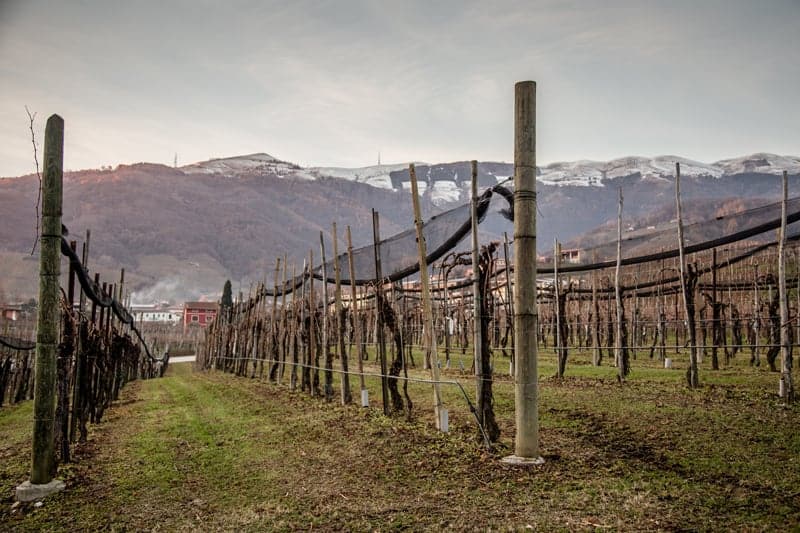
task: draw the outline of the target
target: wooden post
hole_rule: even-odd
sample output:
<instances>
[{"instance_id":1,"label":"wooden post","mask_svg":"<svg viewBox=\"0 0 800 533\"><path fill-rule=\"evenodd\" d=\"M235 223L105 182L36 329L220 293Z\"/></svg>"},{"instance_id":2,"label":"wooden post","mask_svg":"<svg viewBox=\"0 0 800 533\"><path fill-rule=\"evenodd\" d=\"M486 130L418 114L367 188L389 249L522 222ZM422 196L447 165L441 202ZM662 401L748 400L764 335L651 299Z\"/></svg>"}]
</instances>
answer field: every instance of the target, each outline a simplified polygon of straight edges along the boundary
<instances>
[{"instance_id":1,"label":"wooden post","mask_svg":"<svg viewBox=\"0 0 800 533\"><path fill-rule=\"evenodd\" d=\"M292 367L290 377L290 390L295 390L298 376L297 373L299 360L298 351L299 347L297 337L297 330L302 322L299 318L302 314L302 308L303 298L301 297L299 307L295 296L298 288L294 286L291 296L292 309L291 313L290 330L290 346L292 354ZM296 279L296 266L293 262L292 273L293 284ZM305 279L303 278L301 284L301 294L304 293L305 285Z\"/></svg>"},{"instance_id":2,"label":"wooden post","mask_svg":"<svg viewBox=\"0 0 800 533\"><path fill-rule=\"evenodd\" d=\"M323 309L322 332L322 347L325 358L325 375L324 394L326 401L331 401L333 397L332 355L329 347L328 330L329 326L328 313L328 287L327 276L328 276L323 232L320 230L320 237L321 255L323 280L322 284L323 292Z\"/></svg>"},{"instance_id":3,"label":"wooden post","mask_svg":"<svg viewBox=\"0 0 800 533\"><path fill-rule=\"evenodd\" d=\"M476 398L478 415L481 419L484 413L483 404L483 388L484 382L482 358L483 344L481 322L482 299L479 270L479 249L477 207L478 196L477 191L477 161L473 160L471 164L471 209L472 243L473 297L473 312L474 318L473 339L473 356L476 380Z\"/></svg>"},{"instance_id":4,"label":"wooden post","mask_svg":"<svg viewBox=\"0 0 800 533\"><path fill-rule=\"evenodd\" d=\"M342 372L341 379L341 400L343 406L352 403L352 397L350 388L347 351L345 344L345 323L341 296L341 268L338 250L338 240L336 223L332 223L333 241L334 268L335 276L335 307L340 367Z\"/></svg>"},{"instance_id":5,"label":"wooden post","mask_svg":"<svg viewBox=\"0 0 800 533\"><path fill-rule=\"evenodd\" d=\"M617 248L615 278L616 322L615 349L615 359L618 372L618 379L621 383L628 374L628 361L625 352L626 348L623 344L623 329L624 311L622 299L621 280L621 251L623 196L621 187L618 190L618 217Z\"/></svg>"},{"instance_id":6,"label":"wooden post","mask_svg":"<svg viewBox=\"0 0 800 533\"><path fill-rule=\"evenodd\" d=\"M119 285L117 288L117 293L116 298L120 305L124 307L124 286L125 270L126 269L122 268L120 274L120 280ZM119 321L116 318L115 321Z\"/></svg>"},{"instance_id":7,"label":"wooden post","mask_svg":"<svg viewBox=\"0 0 800 533\"><path fill-rule=\"evenodd\" d=\"M779 387L780 396L788 403L792 403L794 399L794 394L792 372L792 360L789 350L789 319L788 298L786 286L785 251L787 216L788 177L787 171L783 170L782 182L781 224L778 254L778 267L780 318L781 372Z\"/></svg>"},{"instance_id":8,"label":"wooden post","mask_svg":"<svg viewBox=\"0 0 800 533\"><path fill-rule=\"evenodd\" d=\"M319 356L316 343L317 336L316 331L316 306L314 286L313 250L309 250L308 268L309 272L309 331L308 340L309 344L308 359L308 383L312 397L316 396L318 392L319 378L318 362Z\"/></svg>"},{"instance_id":9,"label":"wooden post","mask_svg":"<svg viewBox=\"0 0 800 533\"><path fill-rule=\"evenodd\" d=\"M384 327L382 313L380 309L380 302L383 297L383 280L380 247L379 213L372 209L373 229L373 246L375 269L375 288L376 292L375 305L377 324L377 349L380 362L383 410L384 416L389 416L390 412L388 393L388 381L384 334Z\"/></svg>"},{"instance_id":10,"label":"wooden post","mask_svg":"<svg viewBox=\"0 0 800 533\"><path fill-rule=\"evenodd\" d=\"M565 365L563 359L563 346L564 340L562 337L562 331L560 301L560 292L559 266L561 255L561 247L557 239L558 238L554 238L553 266L554 270L553 275L553 286L555 333L555 351L557 358L557 378L564 378Z\"/></svg>"},{"instance_id":11,"label":"wooden post","mask_svg":"<svg viewBox=\"0 0 800 533\"><path fill-rule=\"evenodd\" d=\"M44 161L42 192L43 198L40 255L40 273L34 393L34 415L32 451L31 485L45 485L53 480L57 467L54 454L54 422L56 394L56 362L59 337L60 301L60 272L62 228L61 221L62 211L63 149L64 121L59 115L53 115L48 118L45 134Z\"/></svg>"},{"instance_id":12,"label":"wooden post","mask_svg":"<svg viewBox=\"0 0 800 533\"><path fill-rule=\"evenodd\" d=\"M279 347L278 342L279 334L277 320L278 279L280 274L280 258L276 258L276 265L274 275L273 292L273 296L271 314L271 343L270 358L271 360L269 378L271 382L277 382L277 378L279 361Z\"/></svg>"},{"instance_id":13,"label":"wooden post","mask_svg":"<svg viewBox=\"0 0 800 533\"><path fill-rule=\"evenodd\" d=\"M503 459L510 464L541 464L544 460L539 456L538 437L538 401L536 332L538 324L536 304L536 137L535 133L536 97L536 83L532 81L516 83L515 90L514 209L514 289L515 409L516 435L514 455Z\"/></svg>"},{"instance_id":14,"label":"wooden post","mask_svg":"<svg viewBox=\"0 0 800 533\"><path fill-rule=\"evenodd\" d=\"M718 281L717 264L717 249L713 247L712 252L712 340L712 370L719 370L719 360L718 356L719 342L721 337L720 330L722 326L721 321L721 306L718 300L718 296L717 285Z\"/></svg>"},{"instance_id":15,"label":"wooden post","mask_svg":"<svg viewBox=\"0 0 800 533\"><path fill-rule=\"evenodd\" d=\"M287 314L286 298L287 276L287 265L288 261L287 254L284 254L283 259L283 271L281 291L281 341L279 347L279 358L280 360L278 376L278 382L282 383L285 370L286 355L286 351L288 339Z\"/></svg>"},{"instance_id":16,"label":"wooden post","mask_svg":"<svg viewBox=\"0 0 800 533\"><path fill-rule=\"evenodd\" d=\"M600 307L597 295L597 285L598 281L596 273L596 270L592 270L591 278L592 288L592 313L593 317L592 332L593 338L592 342L593 346L593 366L600 366L602 362L601 334L600 330L601 326L600 315ZM593 256L593 261L596 262L596 251Z\"/></svg>"},{"instance_id":17,"label":"wooden post","mask_svg":"<svg viewBox=\"0 0 800 533\"><path fill-rule=\"evenodd\" d=\"M680 272L680 278L682 290L685 316L689 330L689 349L690 362L687 374L687 381L690 388L695 388L699 387L699 383L697 361L697 348L694 330L693 317L690 311L691 305L688 298L694 298L694 292L690 288L686 278L686 263L684 253L684 242L680 192L680 163L676 163L676 202L679 248Z\"/></svg>"},{"instance_id":18,"label":"wooden post","mask_svg":"<svg viewBox=\"0 0 800 533\"><path fill-rule=\"evenodd\" d=\"M361 323L358 312L357 288L356 284L352 244L351 231L349 224L346 228L347 249L349 272L351 291L351 311L353 319L354 335L356 347L356 355L358 362L357 368L358 368L360 383L360 390L365 392L366 388L365 379L363 372L363 357L364 349L361 328Z\"/></svg>"},{"instance_id":19,"label":"wooden post","mask_svg":"<svg viewBox=\"0 0 800 533\"><path fill-rule=\"evenodd\" d=\"M88 265L91 231L87 228L85 241L82 248L82 264L84 269L88 269ZM87 297L81 286L81 290L79 304L79 311L82 313L85 307L86 298Z\"/></svg>"},{"instance_id":20,"label":"wooden post","mask_svg":"<svg viewBox=\"0 0 800 533\"><path fill-rule=\"evenodd\" d=\"M425 316L426 359L430 361L431 375L433 383L433 397L436 428L440 430L446 430L446 426L442 420L443 411L439 380L439 367L432 308L430 298L426 244L423 231L423 223L420 209L416 175L414 165L410 163L409 168L411 184L412 201L414 212L419 258L420 275L423 306L423 312Z\"/></svg>"},{"instance_id":21,"label":"wooden post","mask_svg":"<svg viewBox=\"0 0 800 533\"><path fill-rule=\"evenodd\" d=\"M510 273L511 269L509 261L509 244L507 232L504 232L504 247L505 277L506 285L505 289L506 301L506 321L510 323L510 337L512 346L510 352L511 356L510 361L510 368L509 372L512 377L514 374L514 360L515 356L513 346L514 331L513 326L513 316L514 316L512 295L511 278Z\"/></svg>"}]
</instances>

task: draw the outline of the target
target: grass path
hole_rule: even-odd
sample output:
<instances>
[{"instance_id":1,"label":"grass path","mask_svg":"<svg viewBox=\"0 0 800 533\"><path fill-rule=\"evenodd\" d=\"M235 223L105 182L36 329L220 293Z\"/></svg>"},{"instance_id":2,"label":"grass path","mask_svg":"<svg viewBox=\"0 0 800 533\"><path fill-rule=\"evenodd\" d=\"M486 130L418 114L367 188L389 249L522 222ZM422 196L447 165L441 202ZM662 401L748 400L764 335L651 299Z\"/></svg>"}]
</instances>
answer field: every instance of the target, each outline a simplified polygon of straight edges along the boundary
<instances>
[{"instance_id":1,"label":"grass path","mask_svg":"<svg viewBox=\"0 0 800 533\"><path fill-rule=\"evenodd\" d=\"M61 466L60 477L68 483L68 490L46 500L43 506L13 505L13 486L27 478L31 407L30 402L0 410L0 530L156 530L321 530L526 528L665 530L684 529L786 530L800 527L800 445L798 409L784 409L745 386L713 385L693 393L670 381L635 380L621 387L609 380L576 377L560 382L544 380L541 394L542 450L547 464L536 470L518 470L501 466L496 459L508 449L490 455L479 446L467 414L454 409L450 435L437 434L428 420L429 390L421 385L411 390L419 417L413 422L385 419L377 409L342 408L266 383L219 373L195 373L185 364L171 366L166 378L130 384L105 420L92 428L89 444L76 450L77 462ZM496 385L497 411L504 435L512 434L513 407L509 383Z\"/></svg>"}]
</instances>

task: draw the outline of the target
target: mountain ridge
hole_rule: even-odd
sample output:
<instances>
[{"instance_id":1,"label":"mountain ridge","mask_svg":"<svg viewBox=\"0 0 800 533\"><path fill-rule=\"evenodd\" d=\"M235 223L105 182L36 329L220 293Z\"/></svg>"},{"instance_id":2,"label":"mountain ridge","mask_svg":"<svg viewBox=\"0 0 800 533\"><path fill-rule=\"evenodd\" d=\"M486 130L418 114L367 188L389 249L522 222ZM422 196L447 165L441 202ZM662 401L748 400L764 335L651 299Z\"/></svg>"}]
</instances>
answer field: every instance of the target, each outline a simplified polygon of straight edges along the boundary
<instances>
[{"instance_id":1,"label":"mountain ridge","mask_svg":"<svg viewBox=\"0 0 800 533\"><path fill-rule=\"evenodd\" d=\"M241 282L243 292L253 281L272 280L276 259L285 257L300 270L310 250L318 262L320 231L330 244L331 223L336 221L343 237L345 225L352 226L354 247L372 243L372 207L381 213L381 233L384 238L413 227L405 164L381 166L357 175L351 168L350 178L329 176L326 172L309 170L264 154L240 165L231 165L231 158L216 159L211 172L194 164L179 168L144 162L107 169L64 173L64 223L80 242L87 229L92 230L90 269L100 272L105 280L117 280L120 268L126 268L126 285L139 293L162 294L179 301L217 294L226 279ZM634 173L601 177L597 186L539 180L537 236L540 250L549 250L555 237L566 243L615 217L618 186L625 191L625 217L636 218L674 203L674 178L642 174L642 160ZM0 292L28 296L36 295L36 258L28 255L35 236L36 175L0 180L0 209L5 223L0 224L0 262L4 267ZM750 172L728 175L687 175L682 182L683 197L688 200L743 198L773 202L780 194L779 162L792 169L797 157L754 155L727 161L730 169L770 170L774 173ZM417 164L424 218L468 201L470 162ZM480 188L508 179L514 168L508 163L478 163ZM512 232L512 225L492 212L481 226L482 242ZM791 173L790 195L800 194L800 171ZM382 179L392 187L369 184L384 167L391 168ZM702 220L704 202L692 202Z\"/></svg>"}]
</instances>

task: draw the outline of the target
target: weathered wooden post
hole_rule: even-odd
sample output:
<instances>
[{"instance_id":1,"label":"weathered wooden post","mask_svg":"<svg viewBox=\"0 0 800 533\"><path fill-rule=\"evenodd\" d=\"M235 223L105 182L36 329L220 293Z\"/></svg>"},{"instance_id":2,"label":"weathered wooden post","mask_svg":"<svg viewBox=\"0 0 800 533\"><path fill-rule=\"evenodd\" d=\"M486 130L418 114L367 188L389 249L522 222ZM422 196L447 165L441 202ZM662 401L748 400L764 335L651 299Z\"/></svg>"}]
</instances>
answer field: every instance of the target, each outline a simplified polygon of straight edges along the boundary
<instances>
[{"instance_id":1,"label":"weathered wooden post","mask_svg":"<svg viewBox=\"0 0 800 533\"><path fill-rule=\"evenodd\" d=\"M475 367L476 385L476 400L479 418L483 424L484 398L483 352L483 344L481 323L482 319L482 299L479 270L479 249L477 203L478 199L477 189L477 161L472 160L471 165L471 211L472 245L473 295L473 312L475 319L475 325L473 329L473 358Z\"/></svg>"},{"instance_id":2,"label":"weathered wooden post","mask_svg":"<svg viewBox=\"0 0 800 533\"><path fill-rule=\"evenodd\" d=\"M618 381L623 382L629 372L629 361L625 346L626 340L624 333L624 306L622 298L621 279L621 266L622 254L621 249L622 227L623 196L621 187L618 191L617 249L616 256L615 281L616 323L615 348L615 359L618 371Z\"/></svg>"},{"instance_id":3,"label":"weathered wooden post","mask_svg":"<svg viewBox=\"0 0 800 533\"><path fill-rule=\"evenodd\" d=\"M538 411L537 354L536 336L537 328L536 293L536 142L535 137L536 83L532 81L516 83L515 89L514 220L514 301L515 409L516 434L514 455L503 458L504 462L514 464L542 464L538 446Z\"/></svg>"},{"instance_id":4,"label":"weathered wooden post","mask_svg":"<svg viewBox=\"0 0 800 533\"><path fill-rule=\"evenodd\" d=\"M694 324L694 303L689 300L694 298L694 280L687 280L687 267L684 252L684 240L680 190L680 163L676 163L676 204L678 232L678 239L680 267L680 279L682 290L685 315L688 329L689 341L689 367L687 371L687 383L690 388L699 388L699 383L697 357L697 347ZM694 277L693 273L689 271L688 276Z\"/></svg>"},{"instance_id":5,"label":"weathered wooden post","mask_svg":"<svg viewBox=\"0 0 800 533\"><path fill-rule=\"evenodd\" d=\"M553 265L553 290L555 331L554 342L554 346L557 359L557 376L560 380L564 377L565 367L565 360L564 356L565 348L565 339L562 338L562 327L561 318L562 310L560 307L561 291L560 290L561 284L559 276L559 267L561 256L561 246L556 237L554 240Z\"/></svg>"},{"instance_id":6,"label":"weathered wooden post","mask_svg":"<svg viewBox=\"0 0 800 533\"><path fill-rule=\"evenodd\" d=\"M511 269L509 262L509 245L507 233L504 231L504 252L505 274L506 288L505 286L506 302L506 322L510 321L510 333L512 348L510 352L511 355L509 369L509 375L514 376L514 359L513 338L514 334L513 323L513 318L514 314L510 273Z\"/></svg>"},{"instance_id":7,"label":"weathered wooden post","mask_svg":"<svg viewBox=\"0 0 800 533\"><path fill-rule=\"evenodd\" d=\"M278 342L279 334L277 322L277 307L278 285L278 280L280 273L280 258L276 258L276 265L274 273L273 294L270 325L271 329L270 356L270 365L269 380L273 382L277 382L278 367L279 361L279 344Z\"/></svg>"},{"instance_id":8,"label":"weathered wooden post","mask_svg":"<svg viewBox=\"0 0 800 533\"><path fill-rule=\"evenodd\" d=\"M423 232L423 223L420 210L417 182L414 165L410 164L409 169L412 193L412 201L414 212L419 258L421 288L425 321L426 357L430 362L431 376L433 383L433 397L436 428L444 432L448 431L447 411L443 407L443 403L441 397L438 358L432 308L430 298L426 244Z\"/></svg>"},{"instance_id":9,"label":"weathered wooden post","mask_svg":"<svg viewBox=\"0 0 800 533\"><path fill-rule=\"evenodd\" d=\"M329 345L329 323L328 308L329 304L328 297L328 277L326 257L323 232L320 230L320 241L322 268L323 307L322 324L322 347L325 360L325 374L324 395L327 402L332 401L333 395L332 355Z\"/></svg>"},{"instance_id":10,"label":"weathered wooden post","mask_svg":"<svg viewBox=\"0 0 800 533\"><path fill-rule=\"evenodd\" d=\"M361 395L361 403L362 407L369 407L369 402L368 391L366 387L363 366L364 341L362 340L361 325L361 321L358 312L358 303L352 244L351 231L349 224L346 228L347 249L349 272L351 291L351 311L353 319L354 337L356 348L357 365L359 374Z\"/></svg>"},{"instance_id":11,"label":"weathered wooden post","mask_svg":"<svg viewBox=\"0 0 800 533\"><path fill-rule=\"evenodd\" d=\"M340 259L338 251L338 235L336 223L332 224L335 283L335 289L334 293L335 301L335 307L338 347L341 369L341 401L343 406L352 403L352 396L350 388L348 362L347 352L345 344L345 333L346 325L343 313L341 286L341 268Z\"/></svg>"},{"instance_id":12,"label":"weathered wooden post","mask_svg":"<svg viewBox=\"0 0 800 533\"><path fill-rule=\"evenodd\" d=\"M54 114L48 118L45 131L42 222L41 229L39 300L36 351L34 397L34 413L31 479L16 487L16 498L21 501L32 501L64 489L64 482L54 479L57 467L54 452L54 421L56 405L56 362L59 339L60 303L60 269L62 229L61 221L62 209L63 152L64 122L60 116Z\"/></svg>"},{"instance_id":13,"label":"weathered wooden post","mask_svg":"<svg viewBox=\"0 0 800 533\"><path fill-rule=\"evenodd\" d=\"M388 392L388 382L387 367L385 345L383 316L381 308L381 304L383 297L383 279L381 258L380 243L379 213L372 209L373 233L373 248L375 271L375 309L377 325L376 332L377 351L381 370L381 384L383 408L383 412L385 416L389 416L390 412Z\"/></svg>"},{"instance_id":14,"label":"weathered wooden post","mask_svg":"<svg viewBox=\"0 0 800 533\"><path fill-rule=\"evenodd\" d=\"M780 396L787 404L794 402L794 390L792 376L792 358L789 351L789 331L790 325L789 318L788 299L786 286L785 251L787 215L788 178L787 171L783 170L782 182L781 224L778 254L778 267L780 319L780 333L781 375L779 385Z\"/></svg>"}]
</instances>

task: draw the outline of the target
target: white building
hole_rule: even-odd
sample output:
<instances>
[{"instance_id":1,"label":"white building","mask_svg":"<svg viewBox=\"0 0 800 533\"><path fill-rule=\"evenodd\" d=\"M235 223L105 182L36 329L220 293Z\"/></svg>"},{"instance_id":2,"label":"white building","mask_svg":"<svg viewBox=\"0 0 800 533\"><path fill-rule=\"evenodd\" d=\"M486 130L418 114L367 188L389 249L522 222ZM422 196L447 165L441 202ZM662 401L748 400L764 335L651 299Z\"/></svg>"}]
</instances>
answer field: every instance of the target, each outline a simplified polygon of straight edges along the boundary
<instances>
[{"instance_id":1,"label":"white building","mask_svg":"<svg viewBox=\"0 0 800 533\"><path fill-rule=\"evenodd\" d=\"M160 323L179 324L182 319L182 309L172 309L154 304L148 305L133 305L131 311L136 321L142 323Z\"/></svg>"}]
</instances>

